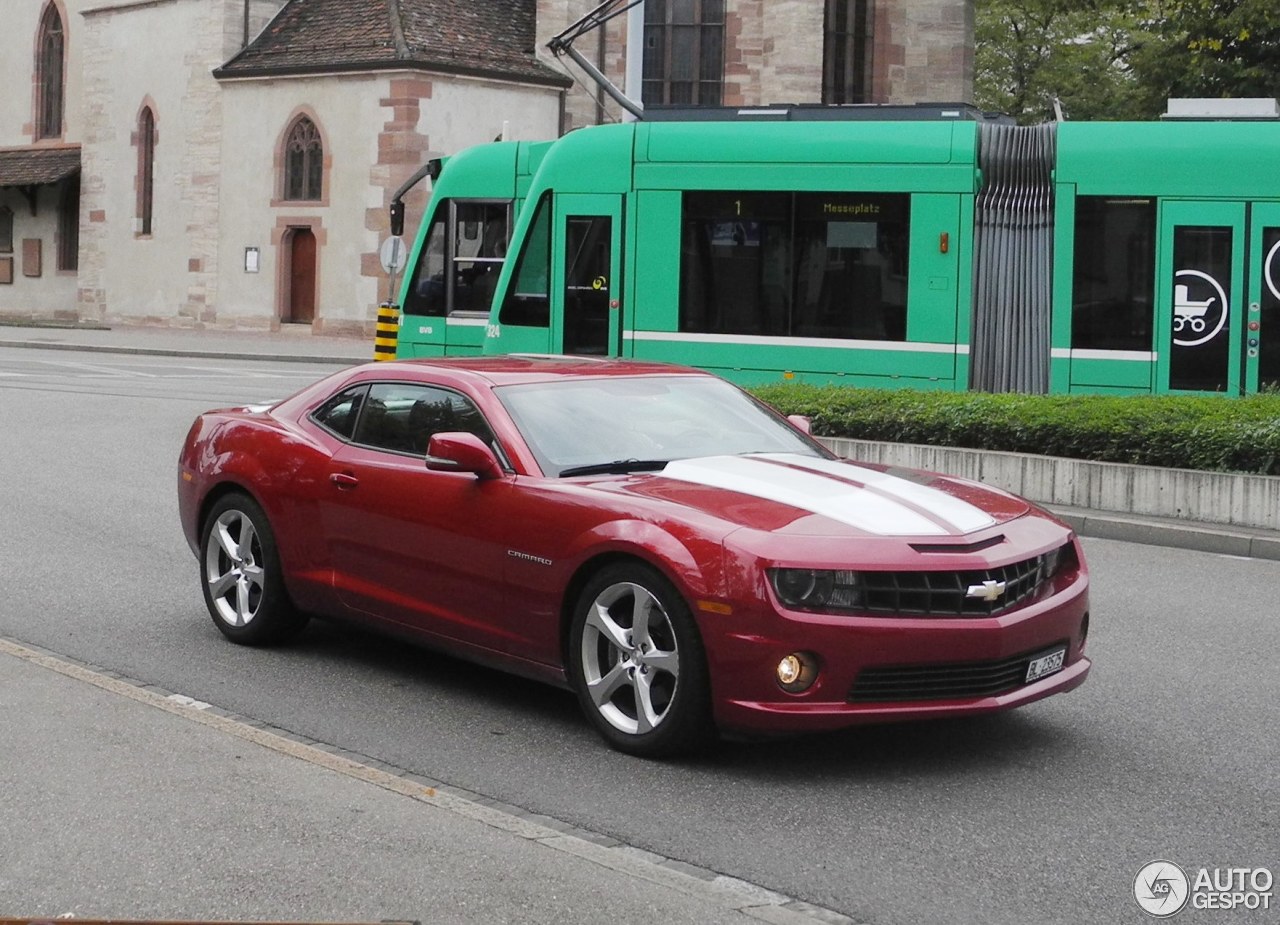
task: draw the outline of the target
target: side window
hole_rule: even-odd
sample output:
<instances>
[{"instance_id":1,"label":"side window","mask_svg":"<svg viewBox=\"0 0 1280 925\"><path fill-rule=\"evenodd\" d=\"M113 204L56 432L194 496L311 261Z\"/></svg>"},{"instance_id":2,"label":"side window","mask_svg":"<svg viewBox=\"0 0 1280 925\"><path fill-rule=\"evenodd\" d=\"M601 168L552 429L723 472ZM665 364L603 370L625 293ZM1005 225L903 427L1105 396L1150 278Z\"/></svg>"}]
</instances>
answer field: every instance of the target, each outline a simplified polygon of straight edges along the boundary
<instances>
[{"instance_id":1,"label":"side window","mask_svg":"<svg viewBox=\"0 0 1280 925\"><path fill-rule=\"evenodd\" d=\"M425 456L432 434L447 432L466 432L474 434L487 444L494 445L493 434L478 410L470 400L455 392L434 387L395 383L378 383L370 387L368 398L357 425L354 442L381 450Z\"/></svg>"},{"instance_id":2,"label":"side window","mask_svg":"<svg viewBox=\"0 0 1280 925\"><path fill-rule=\"evenodd\" d=\"M551 197L548 193L540 200L513 274L509 289L500 310L499 321L503 324L522 326L547 327L550 323L550 309Z\"/></svg>"},{"instance_id":3,"label":"side window","mask_svg":"<svg viewBox=\"0 0 1280 925\"><path fill-rule=\"evenodd\" d=\"M331 398L311 414L312 420L341 438L351 440L355 426L368 386L363 384L342 391Z\"/></svg>"},{"instance_id":4,"label":"side window","mask_svg":"<svg viewBox=\"0 0 1280 925\"><path fill-rule=\"evenodd\" d=\"M801 336L897 341L905 340L906 329L909 228L909 195L841 193L837 194L797 194L795 198L795 302L790 335Z\"/></svg>"},{"instance_id":5,"label":"side window","mask_svg":"<svg viewBox=\"0 0 1280 925\"><path fill-rule=\"evenodd\" d=\"M784 193L701 192L684 194L681 243L680 331L784 336L788 333L791 310L791 288L789 267L791 195Z\"/></svg>"},{"instance_id":6,"label":"side window","mask_svg":"<svg viewBox=\"0 0 1280 925\"><path fill-rule=\"evenodd\" d=\"M1075 249L1072 307L1072 348L1151 351L1156 249L1156 201L1151 199L1080 196L1076 204Z\"/></svg>"},{"instance_id":7,"label":"side window","mask_svg":"<svg viewBox=\"0 0 1280 925\"><path fill-rule=\"evenodd\" d=\"M908 194L725 192L692 192L684 194L681 237L680 330L688 332L900 341L906 339L910 198Z\"/></svg>"}]
</instances>

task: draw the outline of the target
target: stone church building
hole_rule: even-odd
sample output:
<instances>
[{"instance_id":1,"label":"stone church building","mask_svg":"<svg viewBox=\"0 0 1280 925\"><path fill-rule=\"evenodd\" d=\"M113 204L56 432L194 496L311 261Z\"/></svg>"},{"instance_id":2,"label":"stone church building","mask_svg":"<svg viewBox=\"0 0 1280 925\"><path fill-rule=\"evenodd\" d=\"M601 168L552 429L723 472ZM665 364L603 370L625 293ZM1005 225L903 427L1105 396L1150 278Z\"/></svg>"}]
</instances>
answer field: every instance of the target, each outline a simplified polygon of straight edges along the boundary
<instances>
[{"instance_id":1,"label":"stone church building","mask_svg":"<svg viewBox=\"0 0 1280 925\"><path fill-rule=\"evenodd\" d=\"M309 324L316 333L371 332L378 304L389 292L377 251L388 234L387 206L394 191L432 155L496 139L547 139L582 126L623 118L623 112L575 63L548 52L546 42L598 6L592 0L6 0L6 27L0 41L0 76L11 91L0 96L0 318L254 328ZM755 106L772 103L903 103L970 100L973 81L972 0L649 0L639 12L617 15L573 46L631 98L652 105ZM425 181L408 199L407 235L412 235L430 191Z\"/></svg>"}]
</instances>

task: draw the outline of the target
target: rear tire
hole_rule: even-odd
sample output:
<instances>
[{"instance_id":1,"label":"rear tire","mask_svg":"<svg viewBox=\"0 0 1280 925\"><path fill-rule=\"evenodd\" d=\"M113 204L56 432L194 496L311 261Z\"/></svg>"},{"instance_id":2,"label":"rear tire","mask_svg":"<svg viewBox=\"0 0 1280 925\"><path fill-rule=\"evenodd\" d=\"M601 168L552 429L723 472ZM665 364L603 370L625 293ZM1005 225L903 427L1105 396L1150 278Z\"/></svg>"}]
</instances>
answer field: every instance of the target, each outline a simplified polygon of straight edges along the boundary
<instances>
[{"instance_id":1,"label":"rear tire","mask_svg":"<svg viewBox=\"0 0 1280 925\"><path fill-rule=\"evenodd\" d=\"M288 598L273 532L263 509L247 495L235 493L222 497L210 510L202 527L200 554L202 587L206 604L215 625L228 639L239 644L259 646L285 642L298 634L308 622L307 615L298 613Z\"/></svg>"},{"instance_id":2,"label":"rear tire","mask_svg":"<svg viewBox=\"0 0 1280 925\"><path fill-rule=\"evenodd\" d=\"M579 597L570 631L568 674L585 715L613 748L632 755L650 758L668 757L691 752L716 740L710 712L709 678L703 644L686 602L667 579L651 567L640 562L609 565L590 580Z\"/></svg>"}]
</instances>

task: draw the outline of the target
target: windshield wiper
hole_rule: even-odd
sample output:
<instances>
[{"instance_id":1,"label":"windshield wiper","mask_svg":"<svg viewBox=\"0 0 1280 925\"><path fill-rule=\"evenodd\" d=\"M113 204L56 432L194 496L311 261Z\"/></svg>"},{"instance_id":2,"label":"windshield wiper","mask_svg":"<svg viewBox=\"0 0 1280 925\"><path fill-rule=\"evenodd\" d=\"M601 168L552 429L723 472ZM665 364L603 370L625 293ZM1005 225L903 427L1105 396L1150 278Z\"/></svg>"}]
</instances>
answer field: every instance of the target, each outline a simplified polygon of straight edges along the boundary
<instances>
[{"instance_id":1,"label":"windshield wiper","mask_svg":"<svg viewBox=\"0 0 1280 925\"><path fill-rule=\"evenodd\" d=\"M630 459L615 460L611 462L577 466L562 470L559 474L560 478L580 475L599 474L623 474L633 472L662 470L668 464L669 460L643 460Z\"/></svg>"}]
</instances>

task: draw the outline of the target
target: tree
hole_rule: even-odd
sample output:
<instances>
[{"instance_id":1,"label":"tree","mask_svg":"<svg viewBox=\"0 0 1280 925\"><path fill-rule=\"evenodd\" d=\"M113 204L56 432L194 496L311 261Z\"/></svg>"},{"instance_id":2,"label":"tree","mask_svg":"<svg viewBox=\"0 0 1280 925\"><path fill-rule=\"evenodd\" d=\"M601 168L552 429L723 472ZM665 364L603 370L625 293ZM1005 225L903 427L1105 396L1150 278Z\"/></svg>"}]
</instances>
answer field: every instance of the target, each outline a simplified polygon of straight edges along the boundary
<instances>
[{"instance_id":1,"label":"tree","mask_svg":"<svg viewBox=\"0 0 1280 925\"><path fill-rule=\"evenodd\" d=\"M1055 101L1071 119L1143 119L1141 90L1129 68L1129 54L1146 36L1143 19L1137 13L1134 0L978 0L976 7L976 100L981 107L1006 112L1024 124L1055 119Z\"/></svg>"},{"instance_id":2,"label":"tree","mask_svg":"<svg viewBox=\"0 0 1280 925\"><path fill-rule=\"evenodd\" d=\"M1170 97L1208 97L1213 98L1280 97L1280 5L1274 0L976 0L976 100L981 107L1007 112L1026 124L1053 118L1055 98L1070 119L1158 119Z\"/></svg>"},{"instance_id":3,"label":"tree","mask_svg":"<svg viewBox=\"0 0 1280 925\"><path fill-rule=\"evenodd\" d=\"M1133 69L1140 83L1147 105L1173 97L1241 98L1259 97L1280 98L1280 9L1273 0L1174 0L1163 5L1164 19L1153 23L1151 40L1136 48L1131 56Z\"/></svg>"}]
</instances>

